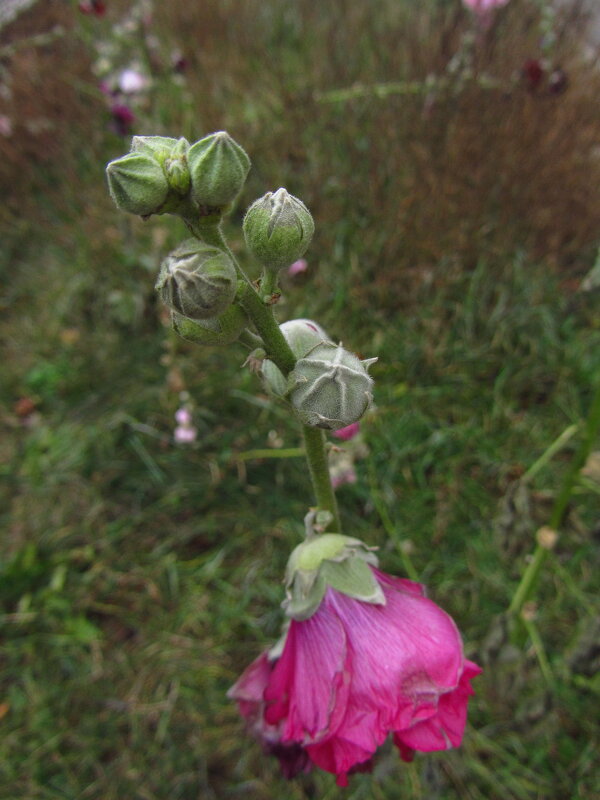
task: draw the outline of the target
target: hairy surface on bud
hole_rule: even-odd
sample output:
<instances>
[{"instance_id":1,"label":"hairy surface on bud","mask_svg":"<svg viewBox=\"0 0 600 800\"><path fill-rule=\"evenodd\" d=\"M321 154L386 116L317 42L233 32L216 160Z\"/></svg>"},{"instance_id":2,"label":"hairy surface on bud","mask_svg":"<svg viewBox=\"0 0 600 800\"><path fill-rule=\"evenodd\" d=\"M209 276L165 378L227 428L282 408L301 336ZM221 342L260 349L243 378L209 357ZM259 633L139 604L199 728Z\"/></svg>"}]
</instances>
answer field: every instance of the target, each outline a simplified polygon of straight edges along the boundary
<instances>
[{"instance_id":1,"label":"hairy surface on bud","mask_svg":"<svg viewBox=\"0 0 600 800\"><path fill-rule=\"evenodd\" d=\"M229 256L217 248L194 239L188 239L180 245L163 261L156 286L164 302L173 310L191 319L210 319L221 315L233 301L236 293L237 283L235 267Z\"/></svg>"},{"instance_id":2,"label":"hairy surface on bud","mask_svg":"<svg viewBox=\"0 0 600 800\"><path fill-rule=\"evenodd\" d=\"M366 369L375 359L369 359L364 362L341 346L326 342L317 345L304 357L300 359L288 377L288 393L290 401L303 423L313 426L333 430L337 430L359 420L371 404L373 382Z\"/></svg>"},{"instance_id":3,"label":"hairy surface on bud","mask_svg":"<svg viewBox=\"0 0 600 800\"><path fill-rule=\"evenodd\" d=\"M194 321L174 311L172 313L172 327L183 339L202 345L223 346L230 344L238 339L241 333L249 323L246 313L240 306L233 304L226 309L223 314L215 318L199 321Z\"/></svg>"},{"instance_id":4,"label":"hairy surface on bud","mask_svg":"<svg viewBox=\"0 0 600 800\"><path fill-rule=\"evenodd\" d=\"M171 154L176 146L183 140L189 146L185 139L178 139L170 137L156 136L133 136L131 146L131 152L138 152L153 156L158 162L162 165L167 157Z\"/></svg>"},{"instance_id":5,"label":"hairy surface on bud","mask_svg":"<svg viewBox=\"0 0 600 800\"><path fill-rule=\"evenodd\" d=\"M279 326L281 331L292 351L297 358L302 358L313 348L320 343L329 341L327 334L316 322L306 319L288 320ZM283 396L287 390L287 380L275 364L270 359L264 359L262 366L262 374L269 388L276 394Z\"/></svg>"},{"instance_id":6,"label":"hairy surface on bud","mask_svg":"<svg viewBox=\"0 0 600 800\"><path fill-rule=\"evenodd\" d=\"M187 156L191 179L191 197L198 206L212 208L221 208L233 202L243 187L250 168L250 159L243 149L227 132L221 131L205 137L191 146Z\"/></svg>"},{"instance_id":7,"label":"hairy surface on bud","mask_svg":"<svg viewBox=\"0 0 600 800\"><path fill-rule=\"evenodd\" d=\"M165 172L170 186L178 194L182 196L186 195L190 187L190 175L187 160L187 154L189 150L189 144L186 139L182 137L177 142L171 151L166 157L164 163Z\"/></svg>"},{"instance_id":8,"label":"hairy surface on bud","mask_svg":"<svg viewBox=\"0 0 600 800\"><path fill-rule=\"evenodd\" d=\"M252 204L244 217L243 228L247 246L260 263L267 269L276 271L291 264L302 256L310 244L314 231L314 224L311 214L301 201L287 192L283 187L274 192L270 192Z\"/></svg>"},{"instance_id":9,"label":"hairy surface on bud","mask_svg":"<svg viewBox=\"0 0 600 800\"><path fill-rule=\"evenodd\" d=\"M133 152L111 162L107 165L106 170L110 194L117 207L125 211L142 216L159 213L167 198L169 191L169 185L163 168L152 156L145 152Z\"/></svg>"}]
</instances>

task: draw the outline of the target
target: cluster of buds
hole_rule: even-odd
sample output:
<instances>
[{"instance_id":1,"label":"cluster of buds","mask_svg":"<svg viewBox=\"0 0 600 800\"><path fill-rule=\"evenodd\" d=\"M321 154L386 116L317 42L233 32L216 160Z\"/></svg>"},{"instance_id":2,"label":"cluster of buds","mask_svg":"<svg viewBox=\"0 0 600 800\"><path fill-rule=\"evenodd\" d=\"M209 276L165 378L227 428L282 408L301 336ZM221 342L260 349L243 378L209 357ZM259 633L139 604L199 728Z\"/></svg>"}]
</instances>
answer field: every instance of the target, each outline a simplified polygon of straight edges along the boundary
<instances>
[{"instance_id":1,"label":"cluster of buds","mask_svg":"<svg viewBox=\"0 0 600 800\"><path fill-rule=\"evenodd\" d=\"M120 209L144 217L154 214L173 213L188 219L191 215L222 214L231 206L244 185L250 166L250 161L244 150L225 132L216 132L191 145L185 138L177 139L159 136L134 136L130 153L109 163L107 170L109 189L113 200Z\"/></svg>"}]
</instances>

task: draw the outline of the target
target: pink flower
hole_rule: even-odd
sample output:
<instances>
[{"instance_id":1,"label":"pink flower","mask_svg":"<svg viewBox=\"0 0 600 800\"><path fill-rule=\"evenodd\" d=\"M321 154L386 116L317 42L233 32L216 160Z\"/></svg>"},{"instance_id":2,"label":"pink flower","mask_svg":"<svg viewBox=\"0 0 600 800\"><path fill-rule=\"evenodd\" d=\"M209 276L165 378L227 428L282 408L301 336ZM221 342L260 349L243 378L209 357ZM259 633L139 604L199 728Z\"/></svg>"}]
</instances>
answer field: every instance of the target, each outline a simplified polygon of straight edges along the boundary
<instances>
[{"instance_id":1,"label":"pink flower","mask_svg":"<svg viewBox=\"0 0 600 800\"><path fill-rule=\"evenodd\" d=\"M341 440L346 441L353 439L360 431L360 422L356 422L349 425L338 430L332 432L332 436Z\"/></svg>"},{"instance_id":2,"label":"pink flower","mask_svg":"<svg viewBox=\"0 0 600 800\"><path fill-rule=\"evenodd\" d=\"M471 10L478 14L488 13L507 4L510 0L463 0L464 5L468 7Z\"/></svg>"},{"instance_id":3,"label":"pink flower","mask_svg":"<svg viewBox=\"0 0 600 800\"><path fill-rule=\"evenodd\" d=\"M304 259L299 259L290 265L287 270L288 275L293 276L306 272L308 268L308 262Z\"/></svg>"},{"instance_id":4,"label":"pink flower","mask_svg":"<svg viewBox=\"0 0 600 800\"><path fill-rule=\"evenodd\" d=\"M191 443L195 441L197 436L197 430L195 427L187 426L177 426L174 431L174 438L176 442L182 444L186 444Z\"/></svg>"},{"instance_id":5,"label":"pink flower","mask_svg":"<svg viewBox=\"0 0 600 800\"><path fill-rule=\"evenodd\" d=\"M179 426L190 426L192 421L191 412L185 407L180 407L175 413L175 419Z\"/></svg>"},{"instance_id":6,"label":"pink flower","mask_svg":"<svg viewBox=\"0 0 600 800\"><path fill-rule=\"evenodd\" d=\"M121 92L125 94L135 94L147 88L149 84L149 79L144 75L138 71L133 69L125 69L120 74L118 80L118 86Z\"/></svg>"},{"instance_id":7,"label":"pink flower","mask_svg":"<svg viewBox=\"0 0 600 800\"><path fill-rule=\"evenodd\" d=\"M426 597L423 585L391 576L369 566L385 597L385 604L359 601L329 586L316 611L305 620L292 619L279 657L265 652L248 667L227 695L238 702L239 710L267 750L278 757L288 778L313 765L337 775L337 785L346 786L349 773L369 769L373 754L391 732L403 760L410 760L416 750L426 752L460 746L464 732L471 679L482 671L476 664L464 658L461 637L451 617Z\"/></svg>"},{"instance_id":8,"label":"pink flower","mask_svg":"<svg viewBox=\"0 0 600 800\"><path fill-rule=\"evenodd\" d=\"M334 489L339 488L344 485L351 485L356 483L358 478L356 471L352 465L340 468L331 467L330 472L331 482Z\"/></svg>"}]
</instances>

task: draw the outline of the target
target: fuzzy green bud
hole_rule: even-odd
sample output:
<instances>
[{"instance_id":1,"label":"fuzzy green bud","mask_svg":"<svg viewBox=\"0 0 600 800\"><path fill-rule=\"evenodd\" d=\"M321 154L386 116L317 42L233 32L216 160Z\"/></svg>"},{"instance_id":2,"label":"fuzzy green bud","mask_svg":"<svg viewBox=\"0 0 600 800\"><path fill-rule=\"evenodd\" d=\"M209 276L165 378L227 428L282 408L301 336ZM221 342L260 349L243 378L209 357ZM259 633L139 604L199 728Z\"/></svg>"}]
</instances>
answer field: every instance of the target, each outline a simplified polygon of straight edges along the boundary
<instances>
[{"instance_id":1,"label":"fuzzy green bud","mask_svg":"<svg viewBox=\"0 0 600 800\"><path fill-rule=\"evenodd\" d=\"M377 566L377 559L372 550L360 540L335 533L309 536L306 541L296 547L289 558L286 570L286 599L283 604L287 615L297 620L306 620L318 609L328 587L366 603L385 605L385 596L370 566Z\"/></svg>"},{"instance_id":2,"label":"fuzzy green bud","mask_svg":"<svg viewBox=\"0 0 600 800\"><path fill-rule=\"evenodd\" d=\"M202 208L222 208L233 202L243 187L250 168L250 159L243 149L227 132L221 131L205 137L190 147L187 157L191 178L191 195L194 202Z\"/></svg>"},{"instance_id":3,"label":"fuzzy green bud","mask_svg":"<svg viewBox=\"0 0 600 800\"><path fill-rule=\"evenodd\" d=\"M194 239L188 239L180 245L163 261L156 286L164 302L173 310L188 318L205 320L220 316L233 301L237 290L237 281L235 267L229 256L217 248Z\"/></svg>"},{"instance_id":4,"label":"fuzzy green bud","mask_svg":"<svg viewBox=\"0 0 600 800\"><path fill-rule=\"evenodd\" d=\"M219 316L212 319L197 321L192 320L174 311L172 313L172 327L183 339L202 345L221 346L227 345L237 340L244 329L249 323L248 317L242 308L236 304L232 304Z\"/></svg>"},{"instance_id":5,"label":"fuzzy green bud","mask_svg":"<svg viewBox=\"0 0 600 800\"><path fill-rule=\"evenodd\" d=\"M303 255L310 244L314 231L314 224L311 214L301 201L287 192L283 187L274 192L270 192L253 203L248 210L244 219L243 228L247 246L260 263L269 271L277 271L291 264Z\"/></svg>"},{"instance_id":6,"label":"fuzzy green bud","mask_svg":"<svg viewBox=\"0 0 600 800\"><path fill-rule=\"evenodd\" d=\"M169 193L169 185L164 171L160 164L150 155L144 152L134 152L126 155L109 163L106 170L110 194L117 207L125 211L142 216L147 216L154 213L160 213Z\"/></svg>"},{"instance_id":7,"label":"fuzzy green bud","mask_svg":"<svg viewBox=\"0 0 600 800\"><path fill-rule=\"evenodd\" d=\"M282 333L296 358L302 358L318 344L329 341L327 334L316 322L306 319L288 320L279 326ZM275 364L270 359L264 359L262 366L262 374L269 388L276 394L283 396L287 390L287 380Z\"/></svg>"},{"instance_id":8,"label":"fuzzy green bud","mask_svg":"<svg viewBox=\"0 0 600 800\"><path fill-rule=\"evenodd\" d=\"M337 346L329 342L324 342L316 346L304 357L298 360L294 369L288 377L288 397L301 420L304 424L332 430L337 430L359 420L371 404L373 380L368 374L367 367L377 359L361 360L341 346Z\"/></svg>"}]
</instances>

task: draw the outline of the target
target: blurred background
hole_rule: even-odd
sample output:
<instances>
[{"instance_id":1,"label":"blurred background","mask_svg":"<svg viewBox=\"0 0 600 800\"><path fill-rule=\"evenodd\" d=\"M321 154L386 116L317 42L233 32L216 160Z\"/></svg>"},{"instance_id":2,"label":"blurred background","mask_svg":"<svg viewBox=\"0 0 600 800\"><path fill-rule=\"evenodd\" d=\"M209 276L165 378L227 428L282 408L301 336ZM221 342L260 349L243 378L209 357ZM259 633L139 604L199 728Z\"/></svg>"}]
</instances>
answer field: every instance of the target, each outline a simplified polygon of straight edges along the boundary
<instances>
[{"instance_id":1,"label":"blurred background","mask_svg":"<svg viewBox=\"0 0 600 800\"><path fill-rule=\"evenodd\" d=\"M600 473L600 442L585 425L600 374L600 128L599 11L595 2L511 0L484 14L457 0L215 0L125 1L0 0L1 365L0 708L0 799L183 800L234 798L473 799L591 798L600 792L597 719L600 624L597 604ZM334 464L346 532L378 545L384 571L418 576L464 632L466 655L484 665L461 750L420 756L409 765L384 746L371 775L355 775L345 791L327 774L311 773L288 783L250 737L225 693L247 663L279 635L283 569L313 495L297 448L299 431L246 368L244 348L202 349L176 338L152 287L161 260L186 234L179 220L161 215L146 222L117 212L106 192L104 164L129 150L131 134L199 137L224 128L248 151L254 166L226 230L232 247L252 275L257 273L242 247L243 209L264 193L283 185L311 208L317 228L304 271L284 276L280 319L309 315L361 356L375 356L376 408ZM505 613L571 470L572 480L559 537L520 621L511 625ZM188 435L177 434L176 411L183 409Z\"/></svg>"}]
</instances>

